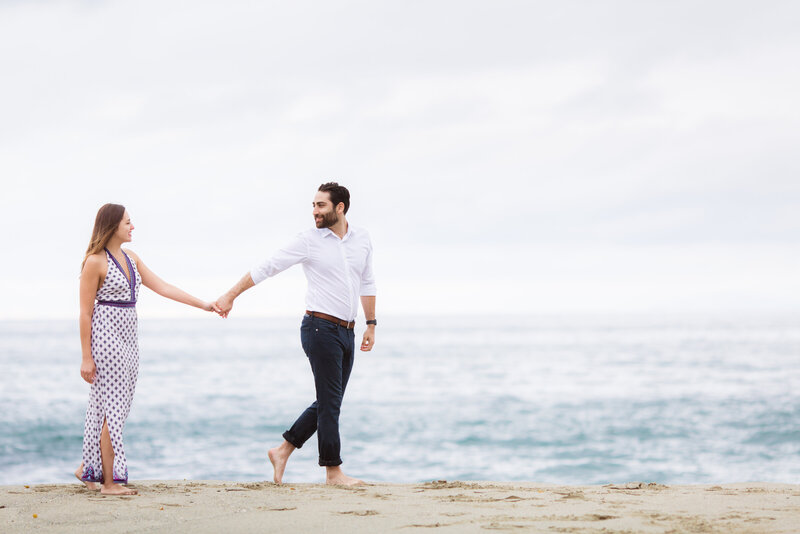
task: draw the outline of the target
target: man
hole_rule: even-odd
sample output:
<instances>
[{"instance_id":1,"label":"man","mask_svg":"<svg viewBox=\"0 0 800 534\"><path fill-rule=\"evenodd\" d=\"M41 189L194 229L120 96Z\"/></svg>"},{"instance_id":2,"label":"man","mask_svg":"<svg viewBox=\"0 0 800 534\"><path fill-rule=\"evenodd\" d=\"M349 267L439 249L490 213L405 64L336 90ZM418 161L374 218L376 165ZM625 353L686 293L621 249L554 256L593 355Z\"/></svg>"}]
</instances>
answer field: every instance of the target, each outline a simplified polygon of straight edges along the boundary
<instances>
[{"instance_id":1,"label":"man","mask_svg":"<svg viewBox=\"0 0 800 534\"><path fill-rule=\"evenodd\" d=\"M338 422L342 399L352 369L354 357L354 326L359 297L368 323L359 349L369 352L375 344L375 286L372 265L372 248L369 236L365 230L350 226L345 218L350 202L349 190L333 182L320 185L313 202L313 214L316 227L303 232L270 259L253 269L215 303L216 311L225 318L232 308L234 299L244 291L297 263L302 263L307 280L306 311L301 328L301 341L314 375L316 399L283 435L285 442L267 452L274 469L274 481L280 485L289 456L316 432L318 436L319 465L326 467L326 483L338 485L356 485L364 482L345 475L341 468L339 427Z\"/></svg>"}]
</instances>

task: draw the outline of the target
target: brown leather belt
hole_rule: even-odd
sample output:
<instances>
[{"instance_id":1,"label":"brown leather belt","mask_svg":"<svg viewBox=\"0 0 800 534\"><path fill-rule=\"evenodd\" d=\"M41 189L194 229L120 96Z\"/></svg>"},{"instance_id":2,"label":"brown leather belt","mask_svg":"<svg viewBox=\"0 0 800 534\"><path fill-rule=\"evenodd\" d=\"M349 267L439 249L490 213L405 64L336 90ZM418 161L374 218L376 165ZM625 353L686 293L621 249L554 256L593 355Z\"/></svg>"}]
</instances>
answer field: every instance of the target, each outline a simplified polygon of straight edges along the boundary
<instances>
[{"instance_id":1,"label":"brown leather belt","mask_svg":"<svg viewBox=\"0 0 800 534\"><path fill-rule=\"evenodd\" d=\"M305 313L313 317L319 318L333 323L351 330L354 329L355 321L348 322L340 319L334 316L323 313L306 310Z\"/></svg>"}]
</instances>

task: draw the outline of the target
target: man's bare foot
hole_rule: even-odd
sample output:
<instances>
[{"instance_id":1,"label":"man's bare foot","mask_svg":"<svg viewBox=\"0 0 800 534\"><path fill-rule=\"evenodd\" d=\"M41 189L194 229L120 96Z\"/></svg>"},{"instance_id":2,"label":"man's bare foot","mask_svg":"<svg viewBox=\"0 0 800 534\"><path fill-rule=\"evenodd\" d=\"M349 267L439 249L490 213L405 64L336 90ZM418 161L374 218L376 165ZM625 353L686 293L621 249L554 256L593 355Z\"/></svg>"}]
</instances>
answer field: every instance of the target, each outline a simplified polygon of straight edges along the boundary
<instances>
[{"instance_id":1,"label":"man's bare foot","mask_svg":"<svg viewBox=\"0 0 800 534\"><path fill-rule=\"evenodd\" d=\"M87 488L92 491L96 491L100 489L99 485L97 483L88 481L84 481L82 478L83 466L83 462L78 469L74 473L77 479L84 483Z\"/></svg>"},{"instance_id":2,"label":"man's bare foot","mask_svg":"<svg viewBox=\"0 0 800 534\"><path fill-rule=\"evenodd\" d=\"M326 468L326 485L354 486L366 484L363 480L356 479L345 475L339 466L329 467Z\"/></svg>"},{"instance_id":3,"label":"man's bare foot","mask_svg":"<svg viewBox=\"0 0 800 534\"><path fill-rule=\"evenodd\" d=\"M109 485L103 484L100 490L101 494L106 495L135 495L139 493L135 490L127 488L120 484L114 483Z\"/></svg>"},{"instance_id":4,"label":"man's bare foot","mask_svg":"<svg viewBox=\"0 0 800 534\"><path fill-rule=\"evenodd\" d=\"M277 484L281 484L286 465L289 457L296 448L286 440L282 444L268 451L268 457L273 466L274 474L273 480Z\"/></svg>"}]
</instances>

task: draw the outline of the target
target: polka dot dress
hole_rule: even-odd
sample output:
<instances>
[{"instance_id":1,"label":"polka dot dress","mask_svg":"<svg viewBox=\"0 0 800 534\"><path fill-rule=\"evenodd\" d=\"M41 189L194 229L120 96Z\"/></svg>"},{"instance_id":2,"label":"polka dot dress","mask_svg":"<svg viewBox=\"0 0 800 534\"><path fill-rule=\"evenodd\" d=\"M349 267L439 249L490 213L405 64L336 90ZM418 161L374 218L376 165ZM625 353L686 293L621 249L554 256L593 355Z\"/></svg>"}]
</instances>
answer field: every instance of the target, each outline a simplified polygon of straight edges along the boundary
<instances>
[{"instance_id":1,"label":"polka dot dress","mask_svg":"<svg viewBox=\"0 0 800 534\"><path fill-rule=\"evenodd\" d=\"M113 477L115 482L127 483L128 477L127 463L123 443L123 429L130 410L138 375L138 350L136 302L141 281L135 262L125 255L125 260L134 280L130 282L116 259L106 250L108 262L108 271L102 286L98 291L92 317L91 346L96 369L95 379L91 387L85 422L83 452L83 481L103 482L103 475L100 446L100 437L104 420L107 421L114 453Z\"/></svg>"}]
</instances>

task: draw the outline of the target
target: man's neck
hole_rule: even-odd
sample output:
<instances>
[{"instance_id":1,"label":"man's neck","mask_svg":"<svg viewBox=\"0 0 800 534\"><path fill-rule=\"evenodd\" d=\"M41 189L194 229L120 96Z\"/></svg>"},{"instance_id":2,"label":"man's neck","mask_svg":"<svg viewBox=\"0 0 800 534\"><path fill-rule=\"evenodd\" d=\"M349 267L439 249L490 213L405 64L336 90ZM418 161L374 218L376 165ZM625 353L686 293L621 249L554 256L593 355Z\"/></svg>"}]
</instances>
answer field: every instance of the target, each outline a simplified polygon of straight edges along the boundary
<instances>
[{"instance_id":1,"label":"man's neck","mask_svg":"<svg viewBox=\"0 0 800 534\"><path fill-rule=\"evenodd\" d=\"M331 231L341 239L346 235L348 227L348 223L344 217L341 217L339 221L335 224L333 226L329 227Z\"/></svg>"}]
</instances>

